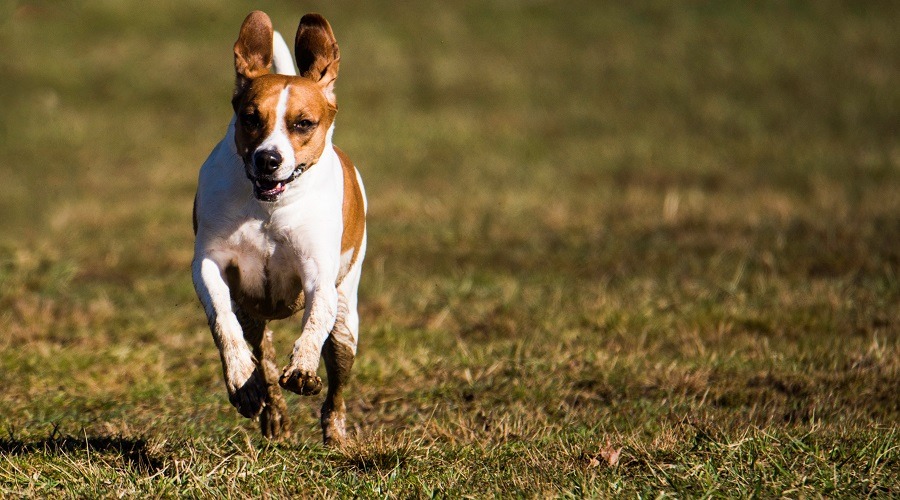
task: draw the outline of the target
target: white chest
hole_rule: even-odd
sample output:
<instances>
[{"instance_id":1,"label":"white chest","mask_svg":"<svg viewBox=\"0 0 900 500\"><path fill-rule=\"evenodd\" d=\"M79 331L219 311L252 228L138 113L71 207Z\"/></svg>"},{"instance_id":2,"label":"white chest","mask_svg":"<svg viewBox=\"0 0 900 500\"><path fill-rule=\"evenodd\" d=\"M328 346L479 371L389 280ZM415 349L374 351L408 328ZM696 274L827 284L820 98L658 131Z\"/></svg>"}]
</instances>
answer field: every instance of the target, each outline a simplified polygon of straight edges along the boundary
<instances>
[{"instance_id":1,"label":"white chest","mask_svg":"<svg viewBox=\"0 0 900 500\"><path fill-rule=\"evenodd\" d=\"M230 288L232 299L247 312L253 315L268 319L283 318L291 315L303 306L302 294L303 286L302 266L299 255L288 234L278 230L259 220L250 220L241 225L221 247L219 258Z\"/></svg>"}]
</instances>

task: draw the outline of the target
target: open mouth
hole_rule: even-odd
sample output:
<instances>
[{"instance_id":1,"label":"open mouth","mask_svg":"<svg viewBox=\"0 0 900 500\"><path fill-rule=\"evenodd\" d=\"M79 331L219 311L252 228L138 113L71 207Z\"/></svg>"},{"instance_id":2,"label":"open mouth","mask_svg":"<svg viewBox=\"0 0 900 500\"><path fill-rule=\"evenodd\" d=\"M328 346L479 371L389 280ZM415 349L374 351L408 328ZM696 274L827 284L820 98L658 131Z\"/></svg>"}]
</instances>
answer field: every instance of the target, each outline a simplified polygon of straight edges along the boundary
<instances>
[{"instance_id":1,"label":"open mouth","mask_svg":"<svg viewBox=\"0 0 900 500\"><path fill-rule=\"evenodd\" d=\"M286 187L287 181L272 181L256 178L258 179L252 179L254 186L254 194L256 198L262 201L275 201L280 194L283 193Z\"/></svg>"},{"instance_id":2,"label":"open mouth","mask_svg":"<svg viewBox=\"0 0 900 500\"><path fill-rule=\"evenodd\" d=\"M299 165L288 178L279 180L255 177L250 172L249 168L246 169L247 176L252 182L255 196L259 201L274 202L284 192L288 184L301 175L305 169L306 163Z\"/></svg>"}]
</instances>

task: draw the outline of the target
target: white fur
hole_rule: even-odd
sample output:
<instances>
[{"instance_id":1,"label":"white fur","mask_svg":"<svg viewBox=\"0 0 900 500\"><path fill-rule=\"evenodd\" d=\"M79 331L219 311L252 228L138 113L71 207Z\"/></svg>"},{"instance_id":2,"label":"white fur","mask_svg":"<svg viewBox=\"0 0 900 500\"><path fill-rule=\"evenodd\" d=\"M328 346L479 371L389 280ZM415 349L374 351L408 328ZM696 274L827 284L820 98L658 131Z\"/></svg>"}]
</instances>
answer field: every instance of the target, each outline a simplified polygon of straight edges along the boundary
<instances>
[{"instance_id":1,"label":"white fur","mask_svg":"<svg viewBox=\"0 0 900 500\"><path fill-rule=\"evenodd\" d=\"M273 38L273 72L280 74L295 76L297 73L288 47L284 39L280 33L275 30Z\"/></svg>"}]
</instances>

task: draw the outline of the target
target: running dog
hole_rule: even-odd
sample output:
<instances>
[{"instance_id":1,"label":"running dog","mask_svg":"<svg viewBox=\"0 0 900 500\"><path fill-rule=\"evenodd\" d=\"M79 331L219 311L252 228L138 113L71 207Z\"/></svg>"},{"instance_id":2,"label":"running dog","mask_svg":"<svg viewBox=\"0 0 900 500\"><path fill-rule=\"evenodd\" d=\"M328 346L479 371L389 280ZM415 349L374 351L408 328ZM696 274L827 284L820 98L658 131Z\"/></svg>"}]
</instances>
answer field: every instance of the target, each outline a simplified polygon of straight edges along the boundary
<instances>
[{"instance_id":1,"label":"running dog","mask_svg":"<svg viewBox=\"0 0 900 500\"><path fill-rule=\"evenodd\" d=\"M334 88L341 56L330 23L316 13L301 18L295 40L296 72L288 48L265 13L257 11L247 15L234 48L236 83L232 101L234 116L224 136L201 167L194 205L195 252L192 267L193 281L221 357L225 383L231 404L246 418L258 417L263 436L273 439L285 438L292 430L280 388L302 395L318 395L323 385L317 373L320 357L324 358L328 387L320 418L326 445L345 440L345 407L342 392L353 364L358 340L357 292L366 245L366 198L361 178L351 160L331 142L337 106ZM294 343L289 363L279 372L268 322L289 317L302 310L302 332Z\"/></svg>"}]
</instances>

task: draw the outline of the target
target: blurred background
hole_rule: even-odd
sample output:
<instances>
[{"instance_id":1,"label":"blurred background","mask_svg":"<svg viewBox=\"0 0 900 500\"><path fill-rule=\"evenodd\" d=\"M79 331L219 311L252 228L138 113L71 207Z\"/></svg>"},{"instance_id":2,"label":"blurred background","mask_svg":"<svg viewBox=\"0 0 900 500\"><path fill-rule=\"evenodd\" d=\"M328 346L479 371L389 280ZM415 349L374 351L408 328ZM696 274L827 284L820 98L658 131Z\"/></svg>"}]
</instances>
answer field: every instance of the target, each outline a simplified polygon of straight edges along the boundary
<instances>
[{"instance_id":1,"label":"blurred background","mask_svg":"<svg viewBox=\"0 0 900 500\"><path fill-rule=\"evenodd\" d=\"M219 436L254 427L229 408L217 356L190 281L191 207L199 167L228 125L233 80L232 47L245 14L262 8L289 41L303 12L318 11L330 20L342 50L335 142L353 158L364 178L370 200L368 253L360 292L362 337L350 398L350 421L364 429L381 429L454 446L470 442L577 443L599 441L615 429L631 457L647 455L652 470L687 413L714 424L725 440L754 425L793 435L811 420L825 423L817 435L834 444L898 425L900 281L900 9L896 2L782 1L657 2L529 1L389 2L46 1L3 1L0 8L0 395L0 426L42 436L52 424L99 435ZM317 404L294 399L301 443L317 441ZM283 361L300 325L294 321L275 325ZM566 484L546 470L547 485Z\"/></svg>"}]
</instances>

